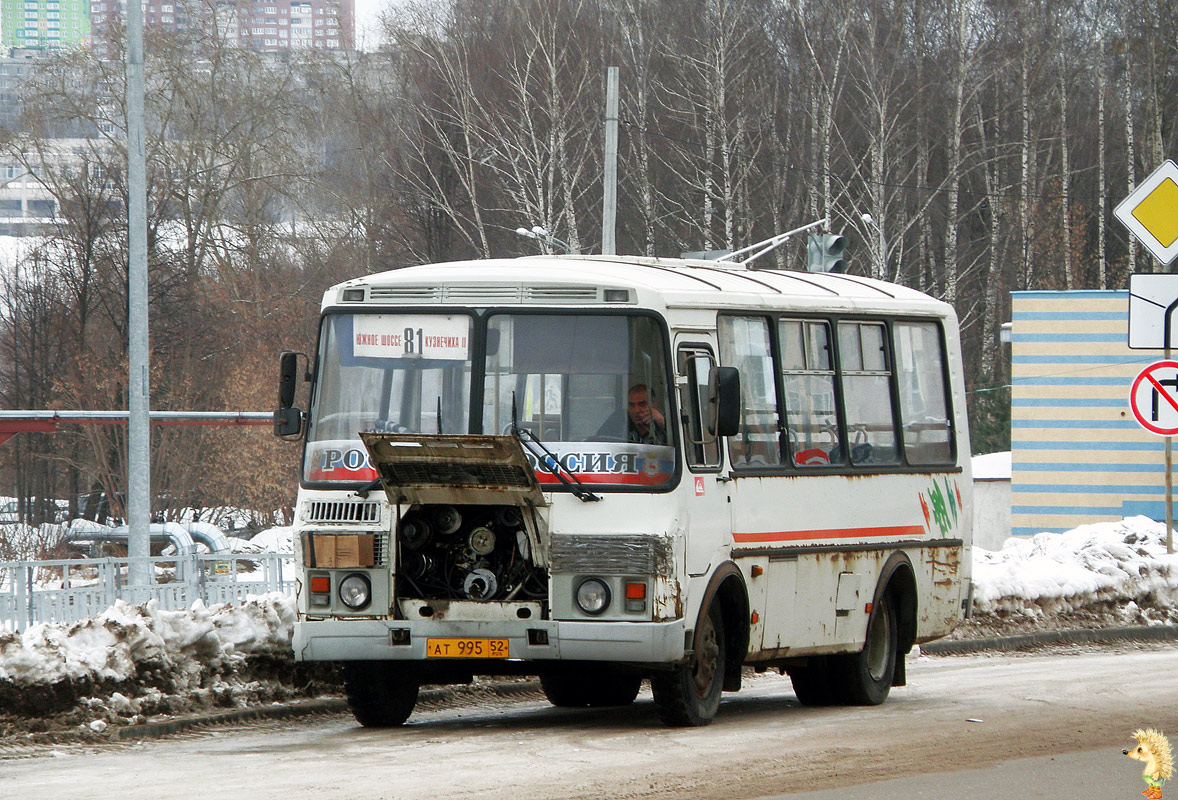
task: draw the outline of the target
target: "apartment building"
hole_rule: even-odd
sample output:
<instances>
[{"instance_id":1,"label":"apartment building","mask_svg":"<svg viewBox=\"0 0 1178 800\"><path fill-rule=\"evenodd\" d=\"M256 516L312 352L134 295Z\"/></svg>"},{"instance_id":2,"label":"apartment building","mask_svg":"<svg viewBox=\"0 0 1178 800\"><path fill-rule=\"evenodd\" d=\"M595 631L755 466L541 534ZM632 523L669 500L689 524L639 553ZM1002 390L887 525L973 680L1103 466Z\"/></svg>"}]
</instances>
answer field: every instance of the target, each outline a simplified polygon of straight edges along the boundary
<instances>
[{"instance_id":1,"label":"apartment building","mask_svg":"<svg viewBox=\"0 0 1178 800\"><path fill-rule=\"evenodd\" d=\"M90 45L90 0L0 0L0 39L5 49L20 48L47 50L85 46Z\"/></svg>"},{"instance_id":2,"label":"apartment building","mask_svg":"<svg viewBox=\"0 0 1178 800\"><path fill-rule=\"evenodd\" d=\"M329 50L349 50L354 48L354 0L214 0L142 0L145 30L179 31L215 25L222 35L242 47L264 52L311 48ZM126 0L90 0L89 9L95 37L119 23L125 14Z\"/></svg>"},{"instance_id":3,"label":"apartment building","mask_svg":"<svg viewBox=\"0 0 1178 800\"><path fill-rule=\"evenodd\" d=\"M214 26L227 38L242 47L265 52L303 49L352 50L355 44L355 0L142 0L145 30L180 31ZM125 14L126 0L0 0L0 41L5 49L51 50L90 46L100 42L106 32L118 29Z\"/></svg>"}]
</instances>

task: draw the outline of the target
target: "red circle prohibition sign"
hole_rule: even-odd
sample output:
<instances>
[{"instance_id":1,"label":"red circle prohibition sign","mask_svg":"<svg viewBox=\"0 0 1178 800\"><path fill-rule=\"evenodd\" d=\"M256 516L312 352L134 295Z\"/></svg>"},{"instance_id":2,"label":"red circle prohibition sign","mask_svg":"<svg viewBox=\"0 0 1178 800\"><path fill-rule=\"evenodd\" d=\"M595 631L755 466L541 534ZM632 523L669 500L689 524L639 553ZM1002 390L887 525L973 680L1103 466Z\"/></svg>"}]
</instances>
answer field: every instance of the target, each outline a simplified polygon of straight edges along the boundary
<instances>
[{"instance_id":1,"label":"red circle prohibition sign","mask_svg":"<svg viewBox=\"0 0 1178 800\"><path fill-rule=\"evenodd\" d=\"M1149 365L1135 378L1130 394L1130 405L1136 419L1146 430L1159 435L1167 436L1178 435L1178 361L1164 360Z\"/></svg>"}]
</instances>

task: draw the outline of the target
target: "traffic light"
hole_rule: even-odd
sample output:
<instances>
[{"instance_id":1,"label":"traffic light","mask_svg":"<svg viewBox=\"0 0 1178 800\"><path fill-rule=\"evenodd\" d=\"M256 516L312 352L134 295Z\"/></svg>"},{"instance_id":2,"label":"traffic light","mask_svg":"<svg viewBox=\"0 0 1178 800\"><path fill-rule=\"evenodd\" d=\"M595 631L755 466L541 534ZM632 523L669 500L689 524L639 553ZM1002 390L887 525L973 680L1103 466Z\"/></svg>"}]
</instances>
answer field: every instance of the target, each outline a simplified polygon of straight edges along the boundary
<instances>
[{"instance_id":1,"label":"traffic light","mask_svg":"<svg viewBox=\"0 0 1178 800\"><path fill-rule=\"evenodd\" d=\"M831 233L823 234L812 234L808 235L807 256L807 270L811 272L825 272L842 273L846 272L848 264L843 256L848 242L844 236Z\"/></svg>"}]
</instances>

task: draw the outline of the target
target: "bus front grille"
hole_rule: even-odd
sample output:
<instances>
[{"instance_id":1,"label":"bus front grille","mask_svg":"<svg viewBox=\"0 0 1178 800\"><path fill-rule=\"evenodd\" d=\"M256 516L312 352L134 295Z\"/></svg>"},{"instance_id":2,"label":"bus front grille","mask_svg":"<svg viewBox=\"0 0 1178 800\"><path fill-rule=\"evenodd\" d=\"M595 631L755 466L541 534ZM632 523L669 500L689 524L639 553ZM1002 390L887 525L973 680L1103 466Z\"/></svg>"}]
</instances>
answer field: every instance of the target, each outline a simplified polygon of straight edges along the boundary
<instances>
[{"instance_id":1,"label":"bus front grille","mask_svg":"<svg viewBox=\"0 0 1178 800\"><path fill-rule=\"evenodd\" d=\"M389 544L389 534L386 532L378 531L374 533L374 565L378 567L383 567L388 565Z\"/></svg>"},{"instance_id":2,"label":"bus front grille","mask_svg":"<svg viewBox=\"0 0 1178 800\"><path fill-rule=\"evenodd\" d=\"M307 506L306 522L317 523L380 523L380 504L375 502L327 501L310 501Z\"/></svg>"}]
</instances>

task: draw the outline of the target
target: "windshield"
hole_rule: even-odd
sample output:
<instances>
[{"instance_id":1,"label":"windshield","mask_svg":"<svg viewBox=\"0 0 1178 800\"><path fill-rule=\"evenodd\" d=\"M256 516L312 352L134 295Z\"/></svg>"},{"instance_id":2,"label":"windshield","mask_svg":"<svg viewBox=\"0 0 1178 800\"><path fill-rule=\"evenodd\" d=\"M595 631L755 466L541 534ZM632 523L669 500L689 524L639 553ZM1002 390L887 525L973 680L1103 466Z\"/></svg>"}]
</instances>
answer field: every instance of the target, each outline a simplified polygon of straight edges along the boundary
<instances>
[{"instance_id":1,"label":"windshield","mask_svg":"<svg viewBox=\"0 0 1178 800\"><path fill-rule=\"evenodd\" d=\"M663 333L653 317L597 314L495 314L488 321L485 389L482 406L483 433L508 434L517 425L525 439L538 441L543 447L524 447L542 485L558 484L558 478L541 462L553 459L582 482L652 487L667 483L674 474L673 425L668 425L668 376Z\"/></svg>"},{"instance_id":2,"label":"windshield","mask_svg":"<svg viewBox=\"0 0 1178 800\"><path fill-rule=\"evenodd\" d=\"M467 434L468 430L471 375L471 318L463 314L335 314L324 319L319 350L319 369L310 411L310 422L303 477L305 481L369 481L377 477L358 434L364 432Z\"/></svg>"}]
</instances>

